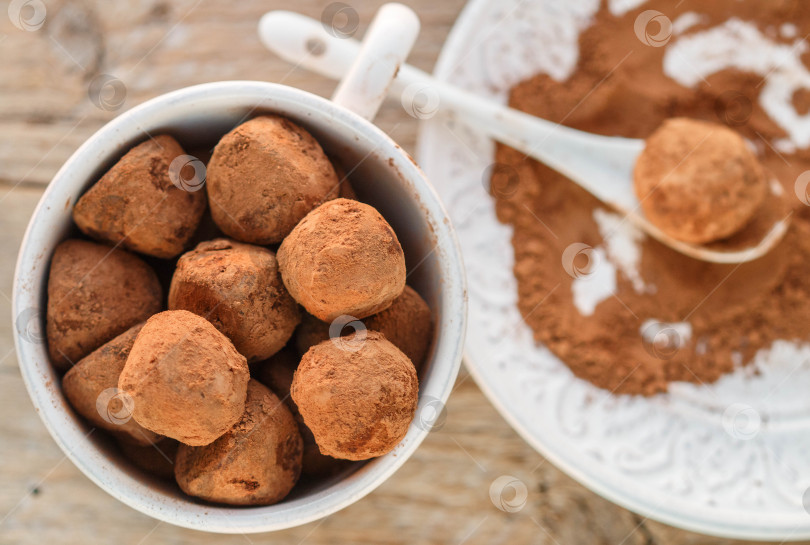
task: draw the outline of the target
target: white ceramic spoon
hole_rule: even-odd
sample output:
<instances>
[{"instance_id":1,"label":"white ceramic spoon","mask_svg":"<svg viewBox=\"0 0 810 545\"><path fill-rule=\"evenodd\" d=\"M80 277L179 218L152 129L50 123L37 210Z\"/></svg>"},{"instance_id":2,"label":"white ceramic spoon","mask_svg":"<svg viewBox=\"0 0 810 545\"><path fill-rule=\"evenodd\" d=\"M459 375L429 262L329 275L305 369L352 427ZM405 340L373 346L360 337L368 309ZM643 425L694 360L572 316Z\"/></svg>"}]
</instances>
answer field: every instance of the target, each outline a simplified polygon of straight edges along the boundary
<instances>
[{"instance_id":1,"label":"white ceramic spoon","mask_svg":"<svg viewBox=\"0 0 810 545\"><path fill-rule=\"evenodd\" d=\"M644 147L644 140L596 135L576 130L506 107L435 79L429 74L403 63L389 90L400 95L404 104L418 113L420 106L412 103L418 96L439 102L430 108L439 108L485 134L555 169L625 216L630 221L653 238L682 253L697 259L717 263L741 263L756 259L764 255L782 239L788 227L788 215L777 214L771 227L743 240L758 240L756 244L713 243L709 246L694 245L674 239L644 218L633 188L633 170L637 157ZM274 11L263 15L259 25L259 36L265 46L289 62L334 79L342 79L350 69L361 48L360 43L333 30L326 24L290 11Z\"/></svg>"}]
</instances>

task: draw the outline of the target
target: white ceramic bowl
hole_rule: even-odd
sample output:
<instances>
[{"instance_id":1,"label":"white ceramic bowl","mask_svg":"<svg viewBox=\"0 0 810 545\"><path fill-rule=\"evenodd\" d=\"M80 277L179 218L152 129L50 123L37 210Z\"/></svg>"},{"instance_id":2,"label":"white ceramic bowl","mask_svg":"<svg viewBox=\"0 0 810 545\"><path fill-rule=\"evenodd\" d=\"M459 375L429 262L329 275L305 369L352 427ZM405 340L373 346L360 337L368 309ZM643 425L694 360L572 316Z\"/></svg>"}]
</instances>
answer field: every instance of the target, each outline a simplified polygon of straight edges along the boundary
<instances>
[{"instance_id":1,"label":"white ceramic bowl","mask_svg":"<svg viewBox=\"0 0 810 545\"><path fill-rule=\"evenodd\" d=\"M78 149L56 175L37 206L22 243L15 274L13 307L16 345L21 372L32 401L51 435L74 464L99 486L124 503L155 518L181 526L213 532L240 533L271 531L302 524L328 515L356 501L384 482L416 449L431 428L419 416L426 405L431 412L448 397L460 367L466 312L465 280L458 244L446 213L431 185L408 155L372 123L330 101L290 87L262 82L232 81L190 87L155 98L127 112L103 127ZM404 440L389 454L363 464L358 464L330 481L296 490L280 504L261 507L233 508L201 503L183 494L175 484L148 477L125 461L104 433L96 433L72 411L61 392L59 377L49 362L45 343L38 331L44 331L48 265L55 246L75 232L71 219L72 206L83 192L128 149L151 134L170 133L188 149L210 145L246 118L270 112L279 113L306 127L330 154L352 169L352 183L361 199L376 207L393 226L405 251L410 283L427 300L434 313L437 334L421 375L419 411Z\"/></svg>"},{"instance_id":2,"label":"white ceramic bowl","mask_svg":"<svg viewBox=\"0 0 810 545\"><path fill-rule=\"evenodd\" d=\"M758 354L750 365L742 366L712 384L674 383L668 393L651 397L613 396L574 376L566 365L545 347L536 343L518 308L511 226L500 223L485 183L495 160L493 142L459 123L451 126L438 116L422 124L416 158L436 185L455 225L466 262L469 293L469 317L465 365L488 398L514 428L547 459L594 492L645 517L688 530L735 539L774 541L810 539L810 463L810 343L779 342ZM433 76L504 104L511 86L540 72L561 80L576 68L579 34L592 23L595 12L606 4L589 0L470 0L449 34ZM724 47L676 49L665 53L692 75L697 65L722 69L726 54L747 55L748 47ZM653 9L651 4L613 0L608 4L616 11ZM715 27L689 29L687 38L718 32ZM663 51L685 38L675 35ZM746 40L720 32L726 40Z\"/></svg>"}]
</instances>

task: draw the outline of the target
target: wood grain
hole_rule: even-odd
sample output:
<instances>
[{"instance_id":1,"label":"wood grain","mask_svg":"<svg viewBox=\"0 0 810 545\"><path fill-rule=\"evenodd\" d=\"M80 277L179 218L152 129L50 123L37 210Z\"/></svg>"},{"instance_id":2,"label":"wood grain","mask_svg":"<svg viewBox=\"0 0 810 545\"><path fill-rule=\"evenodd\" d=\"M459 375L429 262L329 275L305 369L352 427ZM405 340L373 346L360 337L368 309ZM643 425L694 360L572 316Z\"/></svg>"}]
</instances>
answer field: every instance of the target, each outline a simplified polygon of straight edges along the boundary
<instances>
[{"instance_id":1,"label":"wood grain","mask_svg":"<svg viewBox=\"0 0 810 545\"><path fill-rule=\"evenodd\" d=\"M214 536L161 524L111 499L79 472L53 443L32 407L22 383L13 348L11 319L0 324L0 544L47 543L91 544L194 543L408 543L681 544L728 543L649 521L607 502L561 473L534 451L500 417L464 371L449 402L444 426L433 432L401 470L367 498L324 520L272 535ZM227 79L254 79L286 83L328 97L335 84L287 65L267 52L256 38L256 22L264 11L287 7L318 18L329 0L270 1L156 0L110 2L105 0L47 1L46 25L34 33L17 30L5 16L9 3L0 3L0 244L0 315L11 316L10 294L15 257L26 223L43 189L60 166L82 142L116 114L161 93L192 84ZM430 71L446 36L463 4L463 0L410 0L422 18L423 31L409 62ZM385 103L376 122L408 150L413 150L417 125L394 100ZM492 481L509 474L527 485L527 504L514 514L497 509L488 496ZM90 100L88 89L94 79L106 73L123 81L127 95L120 109L104 110ZM359 37L382 0L348 0L360 17Z\"/></svg>"}]
</instances>

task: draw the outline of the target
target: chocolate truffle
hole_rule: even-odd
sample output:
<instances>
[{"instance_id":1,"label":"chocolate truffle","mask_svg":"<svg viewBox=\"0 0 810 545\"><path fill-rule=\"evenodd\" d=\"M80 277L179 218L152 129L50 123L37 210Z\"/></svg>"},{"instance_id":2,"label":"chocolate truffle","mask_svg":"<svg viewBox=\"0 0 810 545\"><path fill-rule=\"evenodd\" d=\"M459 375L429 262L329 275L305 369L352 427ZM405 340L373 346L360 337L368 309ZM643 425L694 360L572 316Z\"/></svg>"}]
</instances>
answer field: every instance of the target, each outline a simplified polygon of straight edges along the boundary
<instances>
[{"instance_id":1,"label":"chocolate truffle","mask_svg":"<svg viewBox=\"0 0 810 545\"><path fill-rule=\"evenodd\" d=\"M172 479L174 476L174 465L179 443L175 440L167 438L156 444L145 446L132 443L126 440L119 439L118 444L119 448L125 457L137 467L146 472L163 479Z\"/></svg>"},{"instance_id":2,"label":"chocolate truffle","mask_svg":"<svg viewBox=\"0 0 810 545\"><path fill-rule=\"evenodd\" d=\"M344 179L340 184L338 196L342 198L353 200L358 200L357 195L353 187L348 179Z\"/></svg>"},{"instance_id":3,"label":"chocolate truffle","mask_svg":"<svg viewBox=\"0 0 810 545\"><path fill-rule=\"evenodd\" d=\"M353 342L351 350L342 349L332 341L325 341L311 348L304 356L295 373L291 391L292 397L322 453L338 458L353 460L363 460L382 455L392 450L405 436L416 411L418 392L418 384L416 372L410 360L381 334L373 331L367 331L359 347Z\"/></svg>"},{"instance_id":4,"label":"chocolate truffle","mask_svg":"<svg viewBox=\"0 0 810 545\"><path fill-rule=\"evenodd\" d=\"M308 313L304 312L302 317L302 321L296 330L294 336L294 344L299 354L303 355L313 346L330 338L330 323L322 321ZM354 333L357 329L347 324L343 326L338 334L343 335L348 335Z\"/></svg>"},{"instance_id":5,"label":"chocolate truffle","mask_svg":"<svg viewBox=\"0 0 810 545\"><path fill-rule=\"evenodd\" d=\"M290 397L290 389L295 371L299 363L300 359L292 348L286 347L272 357L264 361L256 363L253 368L255 378L260 382L271 389L281 400L287 403L295 418L300 419L297 408Z\"/></svg>"},{"instance_id":6,"label":"chocolate truffle","mask_svg":"<svg viewBox=\"0 0 810 545\"><path fill-rule=\"evenodd\" d=\"M208 192L212 217L225 234L237 240L259 244L279 243L305 215L327 199L339 182L335 171L319 144L307 131L287 119L277 116L262 116L245 122L224 136L216 146L208 168Z\"/></svg>"},{"instance_id":7,"label":"chocolate truffle","mask_svg":"<svg viewBox=\"0 0 810 545\"><path fill-rule=\"evenodd\" d=\"M298 425L303 441L302 470L302 477L315 479L332 475L346 467L346 462L321 453L310 430L305 425L298 409L291 397L290 391L295 372L300 359L292 348L286 347L271 358L255 366L256 378L263 384L269 387L282 401L286 403Z\"/></svg>"},{"instance_id":8,"label":"chocolate truffle","mask_svg":"<svg viewBox=\"0 0 810 545\"><path fill-rule=\"evenodd\" d=\"M96 239L116 244L141 253L163 258L173 257L182 252L199 223L206 205L205 192L200 190L204 181L204 166L186 154L175 139L167 135L160 135L143 142L130 150L79 199L73 210L74 221L84 233ZM194 169L194 164L199 164L201 173ZM195 171L191 175L186 170Z\"/></svg>"},{"instance_id":9,"label":"chocolate truffle","mask_svg":"<svg viewBox=\"0 0 810 545\"><path fill-rule=\"evenodd\" d=\"M231 340L236 348L250 362L268 358L284 346L300 321L300 309L284 286L278 271L278 264L274 252L268 249L224 239L203 242L179 259L169 290L168 305L170 310L186 310L204 317Z\"/></svg>"},{"instance_id":10,"label":"chocolate truffle","mask_svg":"<svg viewBox=\"0 0 810 545\"><path fill-rule=\"evenodd\" d=\"M351 466L351 461L334 458L322 453L316 442L311 430L302 423L298 423L303 442L302 465L302 478L312 481L326 478L337 474Z\"/></svg>"},{"instance_id":11,"label":"chocolate truffle","mask_svg":"<svg viewBox=\"0 0 810 545\"><path fill-rule=\"evenodd\" d=\"M432 340L433 332L432 313L427 304L415 290L406 285L402 293L387 309L362 320L365 328L380 332L409 358L419 371ZM309 314L305 314L295 334L295 343L299 353L303 354L312 346L330 338L330 324L322 321ZM355 328L348 326L335 334L349 335L355 332Z\"/></svg>"},{"instance_id":12,"label":"chocolate truffle","mask_svg":"<svg viewBox=\"0 0 810 545\"><path fill-rule=\"evenodd\" d=\"M243 413L249 372L245 358L235 349L229 340L208 321L188 311L177 310L158 313L148 320L136 339L119 380L119 387L133 399L132 415L134 419L145 428L190 445L206 445L218 438L237 422Z\"/></svg>"},{"instance_id":13,"label":"chocolate truffle","mask_svg":"<svg viewBox=\"0 0 810 545\"><path fill-rule=\"evenodd\" d=\"M120 435L137 444L150 445L159 440L160 436L141 426L131 417L129 401L118 388L119 377L136 337L144 324L138 324L100 347L82 359L65 374L62 383L64 393L73 408L94 426Z\"/></svg>"},{"instance_id":14,"label":"chocolate truffle","mask_svg":"<svg viewBox=\"0 0 810 545\"><path fill-rule=\"evenodd\" d=\"M329 322L342 315L363 318L387 308L395 298L401 294L405 285L406 269L403 251L393 229L372 206L343 198L328 202L309 213L283 241L278 251L279 266L284 283L291 295L311 314L322 320Z\"/></svg>"},{"instance_id":15,"label":"chocolate truffle","mask_svg":"<svg viewBox=\"0 0 810 545\"><path fill-rule=\"evenodd\" d=\"M161 310L162 290L155 272L143 261L130 253L95 243L70 238L57 246L51 261L48 284L48 297L46 318L49 355L53 364L59 369L65 370L106 342Z\"/></svg>"},{"instance_id":16,"label":"chocolate truffle","mask_svg":"<svg viewBox=\"0 0 810 545\"><path fill-rule=\"evenodd\" d=\"M347 175L345 170L340 163L332 161L332 164L338 180L338 185L333 188L326 200L331 200L338 197L347 199L358 200L356 193Z\"/></svg>"},{"instance_id":17,"label":"chocolate truffle","mask_svg":"<svg viewBox=\"0 0 810 545\"><path fill-rule=\"evenodd\" d=\"M188 494L209 501L234 505L266 505L276 503L285 497L297 482L301 472L302 440L290 410L267 388L254 380L249 380L245 410L239 421L225 434L209 445L196 447L181 445L178 450L175 467L175 477L182 490Z\"/></svg>"},{"instance_id":18,"label":"chocolate truffle","mask_svg":"<svg viewBox=\"0 0 810 545\"><path fill-rule=\"evenodd\" d=\"M647 139L645 148L637 160L634 172L635 191L647 219L672 237L689 243L702 244L730 236L746 225L763 202L767 189L766 177L762 166L741 136L725 126L683 118L669 119Z\"/></svg>"}]
</instances>

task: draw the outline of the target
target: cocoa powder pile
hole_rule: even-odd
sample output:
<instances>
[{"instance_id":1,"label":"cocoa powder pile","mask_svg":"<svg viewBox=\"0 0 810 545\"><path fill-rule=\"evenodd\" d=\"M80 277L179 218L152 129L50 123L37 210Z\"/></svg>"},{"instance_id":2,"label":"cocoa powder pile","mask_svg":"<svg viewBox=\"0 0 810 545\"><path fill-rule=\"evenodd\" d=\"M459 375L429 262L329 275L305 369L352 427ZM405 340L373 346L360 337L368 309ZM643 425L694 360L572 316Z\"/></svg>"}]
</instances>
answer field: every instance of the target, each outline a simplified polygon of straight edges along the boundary
<instances>
[{"instance_id":1,"label":"cocoa powder pile","mask_svg":"<svg viewBox=\"0 0 810 545\"><path fill-rule=\"evenodd\" d=\"M589 313L577 307L572 290L576 278L604 266L593 252L581 252L565 270L564 251L576 242L594 248L607 244L596 218L611 210L565 177L501 144L496 153L498 168L490 186L500 221L514 226L515 273L519 292L519 308L538 341L549 347L580 377L614 393L651 395L666 390L671 381L711 382L746 362L777 339L804 341L810 336L810 210L793 189L800 174L810 168L810 150L777 151L776 142L788 136L759 105L764 76L727 68L699 80L695 87L685 87L665 74L663 63L666 50L681 37L717 26L733 17L755 24L764 35L778 43L791 44L810 33L810 9L800 1L755 1L719 0L711 3L686 0L676 4L656 0L616 17L604 5L579 40L579 63L570 77L562 82L540 74L511 89L510 105L534 115L585 131L612 136L647 138L668 118L685 117L726 124L754 144L762 165L783 185L785 198L792 210L790 229L782 243L764 258L741 265L720 265L694 260L645 237L639 241L638 278L616 267L616 289ZM652 46L638 38L633 26L644 10L658 10L675 22L683 13L697 12L696 23L663 47ZM799 114L808 110L808 92L796 92L792 102ZM779 30L793 24L792 38ZM688 324L689 332L666 324ZM810 54L803 53L802 62L808 66Z\"/></svg>"}]
</instances>

